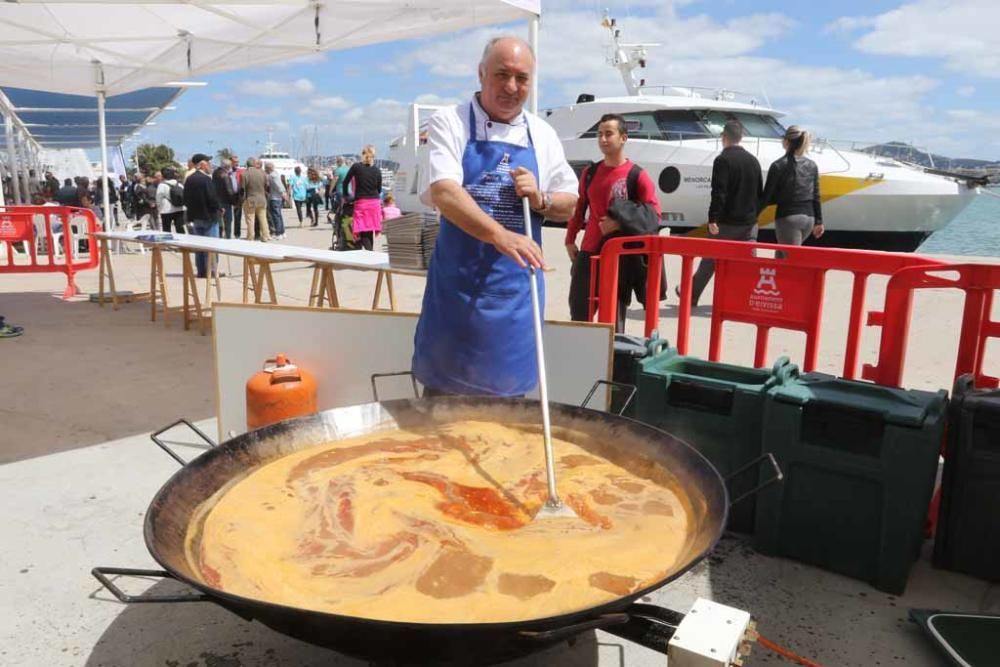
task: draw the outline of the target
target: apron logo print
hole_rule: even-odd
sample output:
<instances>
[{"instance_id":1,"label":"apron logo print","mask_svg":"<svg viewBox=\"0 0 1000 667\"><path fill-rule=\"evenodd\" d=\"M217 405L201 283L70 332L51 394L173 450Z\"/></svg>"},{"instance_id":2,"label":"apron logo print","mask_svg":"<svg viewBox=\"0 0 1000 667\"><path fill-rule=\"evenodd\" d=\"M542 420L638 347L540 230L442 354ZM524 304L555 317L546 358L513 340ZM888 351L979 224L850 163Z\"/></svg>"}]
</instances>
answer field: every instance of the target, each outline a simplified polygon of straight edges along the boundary
<instances>
[{"instance_id":1,"label":"apron logo print","mask_svg":"<svg viewBox=\"0 0 1000 667\"><path fill-rule=\"evenodd\" d=\"M776 269L761 268L759 278L753 293L772 296L779 296L780 292L776 283Z\"/></svg>"},{"instance_id":2,"label":"apron logo print","mask_svg":"<svg viewBox=\"0 0 1000 667\"><path fill-rule=\"evenodd\" d=\"M509 153L504 153L501 159L496 168L496 172L503 174L508 174L511 172L511 168L510 164L511 156Z\"/></svg>"}]
</instances>

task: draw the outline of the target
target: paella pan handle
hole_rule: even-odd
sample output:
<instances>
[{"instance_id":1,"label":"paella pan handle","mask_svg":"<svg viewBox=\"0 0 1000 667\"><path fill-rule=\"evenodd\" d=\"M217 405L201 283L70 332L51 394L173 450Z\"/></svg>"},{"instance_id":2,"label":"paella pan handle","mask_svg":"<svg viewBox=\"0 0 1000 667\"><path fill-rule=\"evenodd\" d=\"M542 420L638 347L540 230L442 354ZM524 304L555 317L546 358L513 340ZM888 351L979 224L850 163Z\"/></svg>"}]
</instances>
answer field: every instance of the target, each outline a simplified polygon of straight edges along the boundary
<instances>
[{"instance_id":1,"label":"paella pan handle","mask_svg":"<svg viewBox=\"0 0 1000 667\"><path fill-rule=\"evenodd\" d=\"M182 418L154 433L150 436L154 443L168 454L183 467L188 463L169 447L160 437L163 434L177 426L182 424L186 426L195 433L211 447L216 447L216 443L206 434L186 418Z\"/></svg>"},{"instance_id":2,"label":"paella pan handle","mask_svg":"<svg viewBox=\"0 0 1000 667\"><path fill-rule=\"evenodd\" d=\"M730 502L730 507L756 494L772 484L779 482L783 480L783 474L777 462L772 453L768 452L761 455L735 471L724 479L727 485L738 476L752 469L756 469L762 462L769 462L773 468L774 476L767 480L759 484L753 489L741 495Z\"/></svg>"},{"instance_id":3,"label":"paella pan handle","mask_svg":"<svg viewBox=\"0 0 1000 667\"><path fill-rule=\"evenodd\" d=\"M634 397L637 391L637 387L631 384L619 382L602 380L597 380L591 388L585 399L581 404L581 407L586 408L600 385L604 384L612 387L616 387L629 390L629 395L617 413L618 416L623 416Z\"/></svg>"},{"instance_id":4,"label":"paella pan handle","mask_svg":"<svg viewBox=\"0 0 1000 667\"><path fill-rule=\"evenodd\" d=\"M370 377L374 400L378 403L380 400L377 385L377 380L381 378L404 376L410 376L412 386L415 399L416 398L420 398L417 383L412 371L398 371L396 372L372 374Z\"/></svg>"},{"instance_id":5,"label":"paella pan handle","mask_svg":"<svg viewBox=\"0 0 1000 667\"><path fill-rule=\"evenodd\" d=\"M159 570L102 567L94 567L91 574L110 592L120 601L127 604L134 603L162 603L185 602L196 602L209 601L209 596L202 594L174 595L130 595L121 590L109 577L114 576L127 576L148 578L153 577L175 580L167 571Z\"/></svg>"},{"instance_id":6,"label":"paella pan handle","mask_svg":"<svg viewBox=\"0 0 1000 667\"><path fill-rule=\"evenodd\" d=\"M627 623L607 628L607 632L627 640L635 642L645 647L663 654L668 654L669 644L685 615L667 608L646 604L633 604L624 611L629 619Z\"/></svg>"},{"instance_id":7,"label":"paella pan handle","mask_svg":"<svg viewBox=\"0 0 1000 667\"><path fill-rule=\"evenodd\" d=\"M548 643L560 641L574 637L586 631L598 629L607 629L626 624L629 620L629 615L624 613L617 613L613 614L606 614L587 621L546 631L520 631L519 636L527 640L542 643Z\"/></svg>"}]
</instances>

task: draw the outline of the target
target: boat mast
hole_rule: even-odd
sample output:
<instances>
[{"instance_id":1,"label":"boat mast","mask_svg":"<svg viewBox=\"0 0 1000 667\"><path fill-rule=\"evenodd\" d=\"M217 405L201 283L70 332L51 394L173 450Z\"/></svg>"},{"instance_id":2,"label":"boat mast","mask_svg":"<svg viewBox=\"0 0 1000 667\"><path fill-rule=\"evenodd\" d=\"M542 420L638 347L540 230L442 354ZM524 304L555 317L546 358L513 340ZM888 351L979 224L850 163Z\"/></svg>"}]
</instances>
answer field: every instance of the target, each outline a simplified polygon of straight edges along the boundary
<instances>
[{"instance_id":1,"label":"boat mast","mask_svg":"<svg viewBox=\"0 0 1000 667\"><path fill-rule=\"evenodd\" d=\"M647 47L659 46L659 44L621 43L621 30L614 18L612 18L606 10L601 25L610 31L612 42L607 62L619 71L629 95L636 96L641 95L641 89L645 84L645 79L636 76L636 68L644 69L646 65L646 51Z\"/></svg>"}]
</instances>

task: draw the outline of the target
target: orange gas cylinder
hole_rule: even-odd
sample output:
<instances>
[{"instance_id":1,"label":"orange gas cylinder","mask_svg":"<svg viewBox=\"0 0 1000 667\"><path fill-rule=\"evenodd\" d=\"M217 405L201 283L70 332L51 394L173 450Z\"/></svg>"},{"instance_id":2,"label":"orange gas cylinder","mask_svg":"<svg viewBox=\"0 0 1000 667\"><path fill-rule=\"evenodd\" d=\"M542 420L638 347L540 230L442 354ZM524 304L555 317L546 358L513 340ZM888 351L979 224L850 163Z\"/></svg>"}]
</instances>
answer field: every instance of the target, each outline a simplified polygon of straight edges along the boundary
<instances>
[{"instance_id":1,"label":"orange gas cylinder","mask_svg":"<svg viewBox=\"0 0 1000 667\"><path fill-rule=\"evenodd\" d=\"M313 376L292 363L282 354L278 354L275 359L268 359L262 371L258 372L249 379L246 386L246 409L248 430L254 430L287 419L317 412L317 385Z\"/></svg>"}]
</instances>

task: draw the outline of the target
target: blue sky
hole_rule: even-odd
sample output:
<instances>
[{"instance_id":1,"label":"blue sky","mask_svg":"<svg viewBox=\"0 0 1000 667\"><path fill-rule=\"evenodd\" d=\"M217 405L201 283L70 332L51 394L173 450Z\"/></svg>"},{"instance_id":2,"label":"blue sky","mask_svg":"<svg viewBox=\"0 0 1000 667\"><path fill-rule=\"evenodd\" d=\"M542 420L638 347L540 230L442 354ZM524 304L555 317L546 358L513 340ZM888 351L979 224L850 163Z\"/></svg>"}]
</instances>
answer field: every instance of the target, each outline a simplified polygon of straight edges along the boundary
<instances>
[{"instance_id":1,"label":"blue sky","mask_svg":"<svg viewBox=\"0 0 1000 667\"><path fill-rule=\"evenodd\" d=\"M650 49L647 82L726 87L769 96L772 105L788 113L784 122L802 124L826 138L871 141L904 140L949 156L1000 159L1000 0L934 0L815 3L810 1L744 0L637 0L630 2L544 0L540 45L540 106L545 107L571 103L578 93L620 94L624 91L617 73L603 62L607 40L599 24L605 6L618 18L627 41L659 42L662 46ZM483 42L495 33L527 34L525 23L325 54L270 67L237 71L204 78L207 87L191 90L152 127L146 128L139 140L172 145L181 159L194 152L230 147L243 156L257 153L266 141L269 126L281 148L301 153L318 146L320 153L357 152L364 143L374 143L381 151L403 128L409 102L447 103L466 98L477 88L475 68Z\"/></svg>"}]
</instances>

